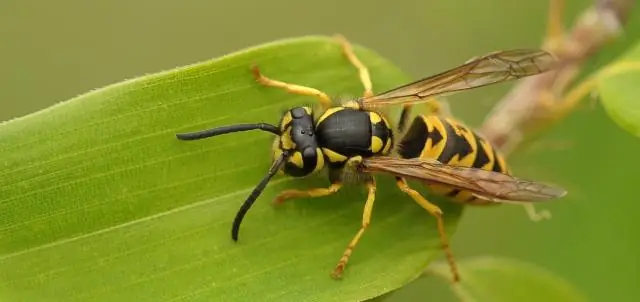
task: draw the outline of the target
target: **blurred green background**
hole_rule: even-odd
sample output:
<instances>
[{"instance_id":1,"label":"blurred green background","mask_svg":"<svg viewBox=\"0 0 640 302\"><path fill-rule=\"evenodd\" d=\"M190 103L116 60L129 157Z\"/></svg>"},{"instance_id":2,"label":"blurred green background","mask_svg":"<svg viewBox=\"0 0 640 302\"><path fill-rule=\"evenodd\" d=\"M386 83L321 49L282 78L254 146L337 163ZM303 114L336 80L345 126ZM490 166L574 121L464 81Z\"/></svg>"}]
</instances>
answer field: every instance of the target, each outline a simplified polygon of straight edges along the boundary
<instances>
[{"instance_id":1,"label":"blurred green background","mask_svg":"<svg viewBox=\"0 0 640 302\"><path fill-rule=\"evenodd\" d=\"M373 49L394 62L409 74L417 78L451 67L472 57L499 49L538 47L544 33L548 1L477 0L431 1L400 0L379 2L330 0L305 3L291 0L257 1L128 1L118 0L97 2L76 0L42 1L3 0L0 4L0 81L1 119L5 120L33 112L90 90L129 78L213 58L246 47L282 38L312 34L342 33L352 41ZM636 189L640 174L640 141L613 125L598 104L595 108L583 106L529 148L523 149L511 158L514 172L521 176L549 181L564 186L571 194L563 200L545 205L554 215L552 220L535 223L529 221L522 207L512 206L468 209L453 240L453 246L458 258L486 254L512 257L532 262L549 269L566 278L587 294L592 301L637 301L640 291L635 278L640 278L639 204ZM473 126L479 125L484 115L510 86L500 85L452 97L454 114ZM596 66L609 60L625 49L640 32L640 15L637 9L631 16L626 35L593 58L588 66ZM444 295L443 289L418 280L392 296L389 301L414 301ZM565 25L570 25L578 12L591 5L591 1L567 1ZM431 301L455 301L451 297Z\"/></svg>"}]
</instances>

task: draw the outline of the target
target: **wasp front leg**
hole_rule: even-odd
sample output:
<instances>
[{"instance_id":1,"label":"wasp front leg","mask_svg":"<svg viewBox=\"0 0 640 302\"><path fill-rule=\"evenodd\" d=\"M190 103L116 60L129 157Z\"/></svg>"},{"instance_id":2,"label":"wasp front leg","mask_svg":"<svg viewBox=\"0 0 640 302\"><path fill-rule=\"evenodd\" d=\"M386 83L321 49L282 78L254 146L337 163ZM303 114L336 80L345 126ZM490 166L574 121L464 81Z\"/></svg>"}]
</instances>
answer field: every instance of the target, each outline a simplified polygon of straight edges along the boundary
<instances>
[{"instance_id":1,"label":"wasp front leg","mask_svg":"<svg viewBox=\"0 0 640 302\"><path fill-rule=\"evenodd\" d=\"M324 110L329 109L332 105L332 101L330 97L325 93L317 89L309 87L293 84L288 83L271 79L265 76L260 72L259 67L254 65L252 68L252 73L257 82L265 86L272 87L280 88L285 90L290 93L295 94L307 96L312 96L317 98Z\"/></svg>"},{"instance_id":2,"label":"wasp front leg","mask_svg":"<svg viewBox=\"0 0 640 302\"><path fill-rule=\"evenodd\" d=\"M274 204L279 205L285 201L291 199L305 197L318 197L327 196L335 193L339 191L342 187L342 183L338 182L333 182L329 187L325 188L314 188L306 190L286 190L281 192L274 200Z\"/></svg>"},{"instance_id":3,"label":"wasp front leg","mask_svg":"<svg viewBox=\"0 0 640 302\"><path fill-rule=\"evenodd\" d=\"M368 69L359 59L355 54L351 45L345 37L341 35L336 35L336 38L341 45L344 54L351 63L353 65L358 69L359 75L360 80L364 88L363 97L369 97L374 95L372 87L372 83Z\"/></svg>"}]
</instances>

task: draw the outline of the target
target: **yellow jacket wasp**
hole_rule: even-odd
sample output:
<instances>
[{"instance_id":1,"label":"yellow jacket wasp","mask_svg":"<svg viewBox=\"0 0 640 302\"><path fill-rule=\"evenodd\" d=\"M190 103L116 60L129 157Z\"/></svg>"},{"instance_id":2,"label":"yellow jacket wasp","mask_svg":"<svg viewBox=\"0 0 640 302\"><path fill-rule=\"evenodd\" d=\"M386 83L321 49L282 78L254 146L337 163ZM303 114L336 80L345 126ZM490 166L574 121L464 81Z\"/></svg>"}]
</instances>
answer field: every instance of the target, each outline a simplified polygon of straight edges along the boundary
<instances>
[{"instance_id":1,"label":"yellow jacket wasp","mask_svg":"<svg viewBox=\"0 0 640 302\"><path fill-rule=\"evenodd\" d=\"M472 59L457 67L377 95L373 93L368 70L354 54L350 45L343 37L338 37L345 55L358 70L365 90L361 98L337 105L323 92L316 89L278 81L265 77L255 65L252 70L257 82L265 86L281 88L291 93L317 97L324 110L317 118L310 107L295 107L285 112L277 126L265 123L231 125L192 133L176 134L179 140L195 140L239 131L260 130L276 135L273 145L273 162L268 172L247 198L235 217L232 227L232 239L237 242L240 225L245 215L273 176L281 170L288 176L303 177L328 167L331 184L328 188L315 188L307 190L285 190L276 197L276 202L282 202L290 198L327 196L338 191L343 186L345 173L356 173L361 176L368 189L361 228L348 245L332 274L334 278L340 278L352 252L369 224L375 198L376 184L372 173L387 173L395 176L398 187L428 212L436 218L442 245L450 265L454 281L460 280L446 236L441 210L408 185L406 179L418 180L436 192L450 197L453 201L470 204L487 204L505 202L525 203L559 198L567 193L561 189L511 176L502 156L477 133L449 117L443 117L436 113L417 115L401 138L396 137L406 124L410 107L415 104L429 101L432 97L521 78L542 73L554 67L555 58L543 50L509 50L496 52ZM375 111L377 107L400 104L405 106L400 119L397 133L384 115Z\"/></svg>"}]
</instances>

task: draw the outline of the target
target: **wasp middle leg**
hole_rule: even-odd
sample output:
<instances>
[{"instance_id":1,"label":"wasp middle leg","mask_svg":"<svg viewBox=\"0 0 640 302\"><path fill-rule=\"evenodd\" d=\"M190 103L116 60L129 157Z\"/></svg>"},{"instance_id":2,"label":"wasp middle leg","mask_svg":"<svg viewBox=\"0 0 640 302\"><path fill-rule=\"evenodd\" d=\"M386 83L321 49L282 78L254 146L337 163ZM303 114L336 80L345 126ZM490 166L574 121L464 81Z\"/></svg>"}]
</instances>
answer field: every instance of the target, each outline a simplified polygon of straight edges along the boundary
<instances>
[{"instance_id":1,"label":"wasp middle leg","mask_svg":"<svg viewBox=\"0 0 640 302\"><path fill-rule=\"evenodd\" d=\"M260 71L258 66L254 65L252 68L252 73L257 82L265 86L278 88L285 89L287 92L300 95L311 96L316 97L321 104L324 110L329 109L332 105L332 101L330 97L325 93L317 89L309 87L288 83L271 79L263 75Z\"/></svg>"},{"instance_id":2,"label":"wasp middle leg","mask_svg":"<svg viewBox=\"0 0 640 302\"><path fill-rule=\"evenodd\" d=\"M346 266L353 251L359 242L365 231L368 227L371 221L372 211L375 199L376 187L375 179L370 176L366 183L368 191L368 195L365 204L363 212L361 227L353 238L349 243L347 247L335 268L330 275L335 279L341 278L343 272Z\"/></svg>"},{"instance_id":3,"label":"wasp middle leg","mask_svg":"<svg viewBox=\"0 0 640 302\"><path fill-rule=\"evenodd\" d=\"M325 188L315 188L304 190L285 190L280 193L274 200L274 204L278 205L289 199L305 197L318 197L327 196L335 193L339 191L342 187L342 183L338 182L333 182L329 187Z\"/></svg>"}]
</instances>

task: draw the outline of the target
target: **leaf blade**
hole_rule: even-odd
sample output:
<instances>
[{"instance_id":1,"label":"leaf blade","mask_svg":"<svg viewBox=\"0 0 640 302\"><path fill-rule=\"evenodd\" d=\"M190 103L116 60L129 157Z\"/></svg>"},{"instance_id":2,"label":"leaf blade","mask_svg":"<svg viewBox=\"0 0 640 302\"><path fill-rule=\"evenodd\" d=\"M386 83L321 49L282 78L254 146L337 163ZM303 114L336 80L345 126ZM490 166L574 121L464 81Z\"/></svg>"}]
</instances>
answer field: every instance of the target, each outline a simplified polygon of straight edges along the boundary
<instances>
[{"instance_id":1,"label":"leaf blade","mask_svg":"<svg viewBox=\"0 0 640 302\"><path fill-rule=\"evenodd\" d=\"M640 106L636 96L640 94L640 87L636 84L640 82L640 42L634 46L618 59L602 70L596 77L596 88L606 112L619 127L636 136L640 136Z\"/></svg>"},{"instance_id":2,"label":"leaf blade","mask_svg":"<svg viewBox=\"0 0 640 302\"><path fill-rule=\"evenodd\" d=\"M245 219L239 244L233 244L228 235L231 221L244 197L266 171L271 137L260 133L246 133L189 143L176 140L174 134L226 124L259 121L276 122L284 108L316 101L257 86L249 75L249 64L258 63L265 74L275 78L326 90L332 96L344 91L357 95L361 90L356 71L343 58L336 43L325 38L312 37L267 44L217 59L118 83L33 114L0 125L0 156L3 160L0 181L0 290L9 301L32 297L36 300L140 300L169 301L189 298L231 300L245 298L343 301L367 299L398 287L417 277L422 268L440 251L434 221L388 181L381 181L371 226L349 263L343 281L330 280L329 273L359 226L364 197L362 190L352 186L334 197L292 202L275 211L268 203L281 189L328 185L323 175L297 181L278 178L265 192ZM404 83L407 76L369 50L355 48L371 70L376 91ZM449 233L453 231L461 207L443 204Z\"/></svg>"},{"instance_id":3,"label":"leaf blade","mask_svg":"<svg viewBox=\"0 0 640 302\"><path fill-rule=\"evenodd\" d=\"M464 259L459 262L460 270L463 280L460 284L451 287L452 291L464 302L479 302L490 301L494 302L511 301L541 301L586 302L586 297L565 280L549 271L533 264L513 259L489 256ZM428 271L445 278L448 267L441 263L436 263L430 267Z\"/></svg>"}]
</instances>

